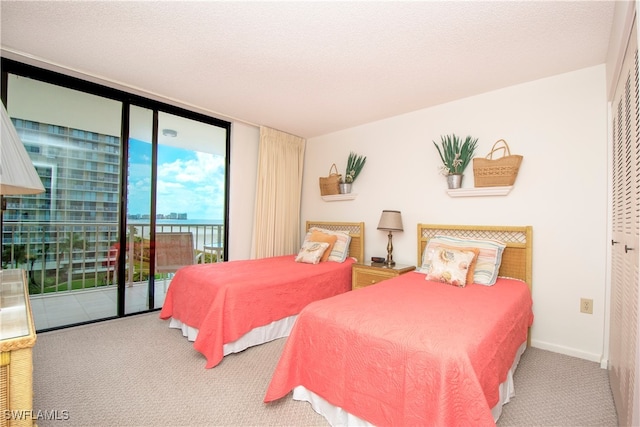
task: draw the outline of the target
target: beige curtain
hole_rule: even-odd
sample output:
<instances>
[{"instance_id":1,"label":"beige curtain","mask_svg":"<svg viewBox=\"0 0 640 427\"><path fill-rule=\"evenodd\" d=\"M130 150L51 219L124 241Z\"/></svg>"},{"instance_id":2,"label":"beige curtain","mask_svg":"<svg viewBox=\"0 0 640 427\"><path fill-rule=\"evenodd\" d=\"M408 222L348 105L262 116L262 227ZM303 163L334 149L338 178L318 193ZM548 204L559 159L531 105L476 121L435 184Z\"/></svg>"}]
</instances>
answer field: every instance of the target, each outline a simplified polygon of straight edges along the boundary
<instances>
[{"instance_id":1,"label":"beige curtain","mask_svg":"<svg viewBox=\"0 0 640 427\"><path fill-rule=\"evenodd\" d=\"M251 254L251 258L260 258L298 253L300 245L300 208L305 139L265 127L260 127L260 138L256 195L255 213Z\"/></svg>"}]
</instances>

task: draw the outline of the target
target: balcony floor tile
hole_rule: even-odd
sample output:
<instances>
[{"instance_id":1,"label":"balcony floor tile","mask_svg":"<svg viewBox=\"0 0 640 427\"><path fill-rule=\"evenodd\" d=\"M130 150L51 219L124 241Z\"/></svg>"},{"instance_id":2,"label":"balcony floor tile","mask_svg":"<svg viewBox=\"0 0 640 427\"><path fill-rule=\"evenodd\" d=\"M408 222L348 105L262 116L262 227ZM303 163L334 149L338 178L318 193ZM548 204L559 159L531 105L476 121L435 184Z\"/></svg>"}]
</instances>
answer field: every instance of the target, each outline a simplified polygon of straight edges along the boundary
<instances>
[{"instance_id":1,"label":"balcony floor tile","mask_svg":"<svg viewBox=\"0 0 640 427\"><path fill-rule=\"evenodd\" d=\"M60 327L110 317L117 315L117 294L115 286L95 289L43 295L31 295L30 300L36 331L46 329ZM147 283L141 283L125 289L125 314L147 311ZM155 308L161 308L166 295L164 282L155 283Z\"/></svg>"}]
</instances>

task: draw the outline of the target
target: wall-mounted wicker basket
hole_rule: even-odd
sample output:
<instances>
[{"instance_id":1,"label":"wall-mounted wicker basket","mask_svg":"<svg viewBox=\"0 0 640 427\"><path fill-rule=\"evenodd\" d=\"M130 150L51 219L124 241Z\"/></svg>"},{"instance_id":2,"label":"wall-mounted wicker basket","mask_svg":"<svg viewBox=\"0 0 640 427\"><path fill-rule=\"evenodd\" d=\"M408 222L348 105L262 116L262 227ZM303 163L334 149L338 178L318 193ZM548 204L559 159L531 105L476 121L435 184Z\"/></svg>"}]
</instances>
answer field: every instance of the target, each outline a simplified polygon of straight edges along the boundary
<instances>
[{"instance_id":1,"label":"wall-mounted wicker basket","mask_svg":"<svg viewBox=\"0 0 640 427\"><path fill-rule=\"evenodd\" d=\"M493 146L488 155L484 158L473 158L474 185L478 187L512 186L516 180L523 157L520 155L512 155L509 147L507 143L504 139L499 139ZM494 159L494 154L502 149L502 157Z\"/></svg>"},{"instance_id":2,"label":"wall-mounted wicker basket","mask_svg":"<svg viewBox=\"0 0 640 427\"><path fill-rule=\"evenodd\" d=\"M330 172L328 177L319 177L319 183L321 196L332 195L340 194L339 183L340 185L341 177L337 170L335 162L330 168Z\"/></svg>"}]
</instances>

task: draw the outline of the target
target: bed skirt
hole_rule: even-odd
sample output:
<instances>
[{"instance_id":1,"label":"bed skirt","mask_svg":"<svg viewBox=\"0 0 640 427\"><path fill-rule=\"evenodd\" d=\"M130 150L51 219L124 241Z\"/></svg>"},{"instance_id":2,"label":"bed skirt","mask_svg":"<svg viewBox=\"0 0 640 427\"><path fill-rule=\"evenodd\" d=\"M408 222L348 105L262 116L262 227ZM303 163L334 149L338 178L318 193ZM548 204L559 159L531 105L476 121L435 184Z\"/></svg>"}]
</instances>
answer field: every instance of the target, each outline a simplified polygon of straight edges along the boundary
<instances>
[{"instance_id":1,"label":"bed skirt","mask_svg":"<svg viewBox=\"0 0 640 427\"><path fill-rule=\"evenodd\" d=\"M341 408L331 404L321 397L302 386L296 386L293 391L293 400L309 402L314 410L325 418L331 426L368 427L373 425L370 423L348 412ZM502 412L502 406L510 401L511 398L515 396L515 391L513 375L519 363L521 356L526 349L526 341L518 349L515 358L504 382L500 384L499 389L500 396L499 401L491 410L494 420L496 423Z\"/></svg>"},{"instance_id":2,"label":"bed skirt","mask_svg":"<svg viewBox=\"0 0 640 427\"><path fill-rule=\"evenodd\" d=\"M255 328L244 335L235 341L223 345L223 353L225 356L232 353L240 352L250 347L261 344L281 338L289 336L297 315L293 315L266 325ZM190 341L195 341L198 333L198 329L185 324L179 320L172 317L168 326L171 328L181 329L183 335Z\"/></svg>"}]
</instances>

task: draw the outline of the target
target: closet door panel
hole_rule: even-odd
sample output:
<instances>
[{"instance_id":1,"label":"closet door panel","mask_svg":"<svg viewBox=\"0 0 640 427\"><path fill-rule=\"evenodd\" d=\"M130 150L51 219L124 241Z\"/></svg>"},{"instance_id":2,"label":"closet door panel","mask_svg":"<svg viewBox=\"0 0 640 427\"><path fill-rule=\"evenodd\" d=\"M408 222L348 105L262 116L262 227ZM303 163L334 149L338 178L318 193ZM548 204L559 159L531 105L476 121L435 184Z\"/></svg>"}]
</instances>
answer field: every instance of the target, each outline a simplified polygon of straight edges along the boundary
<instances>
[{"instance_id":1,"label":"closet door panel","mask_svg":"<svg viewBox=\"0 0 640 427\"><path fill-rule=\"evenodd\" d=\"M612 138L613 142L612 165L612 217L611 308L609 369L610 381L620 425L630 425L633 413L636 360L638 318L638 288L640 249L639 244L640 236L640 101L638 79L638 61L636 27L634 24L612 106Z\"/></svg>"}]
</instances>

